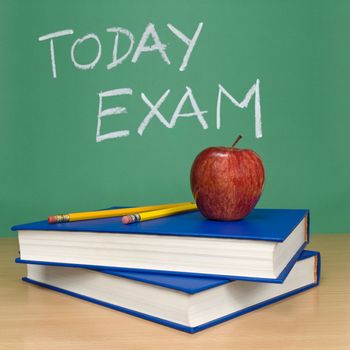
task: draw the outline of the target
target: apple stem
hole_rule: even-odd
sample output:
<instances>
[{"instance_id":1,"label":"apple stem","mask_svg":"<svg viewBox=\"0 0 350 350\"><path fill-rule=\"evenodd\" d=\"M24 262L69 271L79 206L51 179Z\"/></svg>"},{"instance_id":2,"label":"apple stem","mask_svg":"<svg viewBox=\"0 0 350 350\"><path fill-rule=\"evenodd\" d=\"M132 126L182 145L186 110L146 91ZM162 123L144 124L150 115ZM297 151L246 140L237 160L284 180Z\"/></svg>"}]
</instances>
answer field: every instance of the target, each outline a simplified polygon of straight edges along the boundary
<instances>
[{"instance_id":1,"label":"apple stem","mask_svg":"<svg viewBox=\"0 0 350 350\"><path fill-rule=\"evenodd\" d=\"M239 142L242 137L240 134L232 145L232 147L233 149L238 142Z\"/></svg>"}]
</instances>

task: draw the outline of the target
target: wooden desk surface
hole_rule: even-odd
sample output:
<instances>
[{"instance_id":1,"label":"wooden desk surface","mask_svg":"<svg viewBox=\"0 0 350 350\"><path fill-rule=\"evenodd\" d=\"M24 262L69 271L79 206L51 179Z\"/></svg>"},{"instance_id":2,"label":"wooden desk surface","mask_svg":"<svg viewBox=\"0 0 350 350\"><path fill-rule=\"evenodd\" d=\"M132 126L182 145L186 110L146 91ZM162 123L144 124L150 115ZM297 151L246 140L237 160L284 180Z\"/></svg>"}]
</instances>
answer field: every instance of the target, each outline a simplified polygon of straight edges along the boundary
<instances>
[{"instance_id":1,"label":"wooden desk surface","mask_svg":"<svg viewBox=\"0 0 350 350\"><path fill-rule=\"evenodd\" d=\"M337 235L312 235L312 243L308 248L320 251L322 256L321 286L313 289L196 334L192 335L178 331L122 313L22 282L20 278L25 275L25 267L14 263L18 249L16 240L11 238L0 238L0 350L24 349L28 350L103 349L114 349L118 350L131 349L187 349L250 349L268 350L308 349L350 349L350 234Z\"/></svg>"}]
</instances>

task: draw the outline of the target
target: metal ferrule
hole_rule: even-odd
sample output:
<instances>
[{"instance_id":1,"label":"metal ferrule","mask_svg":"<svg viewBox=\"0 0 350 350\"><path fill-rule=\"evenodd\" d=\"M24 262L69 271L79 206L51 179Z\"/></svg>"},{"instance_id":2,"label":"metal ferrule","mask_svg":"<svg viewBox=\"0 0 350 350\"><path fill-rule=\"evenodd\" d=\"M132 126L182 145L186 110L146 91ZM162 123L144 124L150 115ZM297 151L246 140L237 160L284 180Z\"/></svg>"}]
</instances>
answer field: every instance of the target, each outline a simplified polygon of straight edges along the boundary
<instances>
[{"instance_id":1,"label":"metal ferrule","mask_svg":"<svg viewBox=\"0 0 350 350\"><path fill-rule=\"evenodd\" d=\"M137 222L138 222L142 219L141 218L139 214L131 214L130 217L132 219L132 223Z\"/></svg>"},{"instance_id":2,"label":"metal ferrule","mask_svg":"<svg viewBox=\"0 0 350 350\"><path fill-rule=\"evenodd\" d=\"M55 217L56 223L69 222L70 218L68 214L58 214L60 215L55 215Z\"/></svg>"}]
</instances>

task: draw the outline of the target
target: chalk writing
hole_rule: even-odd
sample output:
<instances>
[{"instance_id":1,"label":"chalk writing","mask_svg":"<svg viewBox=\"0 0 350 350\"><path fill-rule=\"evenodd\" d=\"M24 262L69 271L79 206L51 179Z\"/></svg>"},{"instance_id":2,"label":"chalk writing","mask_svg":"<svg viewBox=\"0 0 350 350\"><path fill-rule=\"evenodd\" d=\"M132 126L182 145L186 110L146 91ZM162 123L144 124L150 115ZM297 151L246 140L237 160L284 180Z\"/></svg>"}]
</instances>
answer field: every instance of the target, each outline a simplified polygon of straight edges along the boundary
<instances>
[{"instance_id":1,"label":"chalk writing","mask_svg":"<svg viewBox=\"0 0 350 350\"><path fill-rule=\"evenodd\" d=\"M107 28L106 32L114 35L114 43L111 55L112 59L106 66L107 70L115 69L129 58L132 63L137 64L145 54L152 54L155 60L171 65L173 64L167 52L168 43L163 42L154 23L148 23L145 28L139 40L136 41L134 34L128 28L118 27ZM208 111L200 107L190 87L186 86L185 91L175 108L171 116L164 116L160 110L170 94L172 89L167 89L154 104L143 91L140 95L141 99L149 109L137 129L138 135L142 136L152 123L159 122L169 129L174 128L180 118L185 119L193 118L203 130L208 129L208 123L204 116ZM104 52L103 48L104 44L96 33L90 33L73 40L70 51L70 58L74 67L80 70L91 71L97 66ZM221 129L221 108L222 96L226 97L230 102L240 109L247 108L254 95L255 117L255 138L262 138L262 127L260 97L260 82L258 78L240 102L220 84L218 84L218 93L216 101L216 128ZM103 104L104 99L114 97L133 94L132 87L101 91L98 95L98 110L97 119L96 142L130 136L131 130L117 130L107 133L101 134L101 127L103 118L127 114L127 108L120 106L104 109ZM186 49L178 69L181 73L187 69L193 51L203 30L203 25L201 21L190 36L170 23L166 25L174 37L186 45ZM53 79L57 79L56 53L54 43L56 39L65 40L74 33L74 29L65 29L38 37L39 42L49 41L50 58ZM95 54L88 63L78 62L76 52L86 41L93 41L97 44ZM120 36L124 37L128 42L127 46L124 45L122 53L120 47ZM187 112L182 111L187 100L191 106L191 110Z\"/></svg>"}]
</instances>

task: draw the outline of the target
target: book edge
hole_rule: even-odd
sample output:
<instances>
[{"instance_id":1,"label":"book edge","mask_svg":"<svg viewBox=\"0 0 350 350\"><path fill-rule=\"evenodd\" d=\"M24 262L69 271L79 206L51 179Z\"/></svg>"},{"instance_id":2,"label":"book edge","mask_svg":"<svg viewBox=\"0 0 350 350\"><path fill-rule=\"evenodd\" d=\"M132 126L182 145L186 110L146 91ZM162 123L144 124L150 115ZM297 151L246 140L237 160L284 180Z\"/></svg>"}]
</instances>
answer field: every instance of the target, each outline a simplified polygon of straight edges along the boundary
<instances>
[{"instance_id":1,"label":"book edge","mask_svg":"<svg viewBox=\"0 0 350 350\"><path fill-rule=\"evenodd\" d=\"M283 283L285 279L294 265L302 251L305 246L305 243L297 252L277 278L249 277L243 276L225 275L209 274L186 272L175 271L159 270L154 270L142 269L119 267L101 266L81 264L67 263L52 262L29 260L17 260L16 263L28 264L69 267L82 268L97 270L111 270L123 272L134 272L154 274L159 274L195 277L210 278L230 281L237 280L257 282L279 283ZM192 291L180 289L179 290L191 293L198 290Z\"/></svg>"},{"instance_id":2,"label":"book edge","mask_svg":"<svg viewBox=\"0 0 350 350\"><path fill-rule=\"evenodd\" d=\"M210 278L218 279L218 283L214 285L208 287L196 288L185 288L179 287L177 288L172 285L164 283L154 283L144 280L140 278L132 278L124 276L118 275L117 273L118 271L123 272L123 271L132 272L140 272L158 275L160 274L159 271L155 272L150 272L150 270L144 270L142 271L138 270L124 269L122 270L114 268L108 268L111 270L115 270L116 274L110 274L120 277L124 278L128 278L145 283L152 284L171 289L176 290L190 294L195 294L202 291L208 290L215 287L229 283L235 280L242 280L254 282L269 283L283 283L284 280L297 261L306 259L312 256L318 256L318 275L320 271L320 253L316 251L306 250L302 250L299 254L297 253L293 259L295 258L295 261L291 261L289 266L290 270L285 273L284 279L270 280L265 279L263 280L252 279L247 277L228 279L220 276L214 275L210 275ZM25 264L43 265L52 266L69 267L80 268L85 268L103 273L107 273L103 271L104 267L91 268L91 266L83 265L68 264L64 263L47 262L24 260L17 258L15 260L16 263ZM189 276L188 274L180 273L176 273L169 271L163 274L170 275L175 275L183 277ZM208 275L205 276L197 274L190 274L190 277L204 278L208 278Z\"/></svg>"},{"instance_id":3,"label":"book edge","mask_svg":"<svg viewBox=\"0 0 350 350\"><path fill-rule=\"evenodd\" d=\"M272 304L288 297L302 292L318 285L318 283L313 283L264 301L241 310L232 313L211 321L195 327L191 327L166 320L157 317L109 303L67 290L47 284L33 280L27 277L23 277L22 281L29 283L55 291L99 305L119 311L166 326L172 328L189 333L195 333L227 321L245 314L263 307Z\"/></svg>"}]
</instances>

